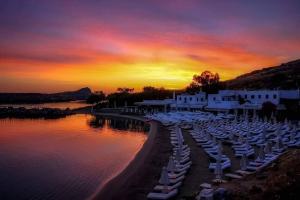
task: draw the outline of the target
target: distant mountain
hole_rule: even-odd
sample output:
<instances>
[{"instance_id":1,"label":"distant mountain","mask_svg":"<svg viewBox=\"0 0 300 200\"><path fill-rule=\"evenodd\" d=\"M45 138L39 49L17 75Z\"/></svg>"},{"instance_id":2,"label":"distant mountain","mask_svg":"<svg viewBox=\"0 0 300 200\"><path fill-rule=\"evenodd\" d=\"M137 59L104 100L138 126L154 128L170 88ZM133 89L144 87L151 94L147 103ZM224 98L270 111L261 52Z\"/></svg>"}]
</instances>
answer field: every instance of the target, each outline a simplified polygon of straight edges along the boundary
<instances>
[{"instance_id":1,"label":"distant mountain","mask_svg":"<svg viewBox=\"0 0 300 200\"><path fill-rule=\"evenodd\" d=\"M252 72L239 76L237 78L230 80L224 82L227 89L233 89L288 89L295 89L300 87L300 59L297 60L293 61L276 66L272 67L264 68L260 70L256 70Z\"/></svg>"},{"instance_id":2,"label":"distant mountain","mask_svg":"<svg viewBox=\"0 0 300 200\"><path fill-rule=\"evenodd\" d=\"M87 87L83 88L82 88L76 91L70 91L58 93L50 94L55 97L62 98L78 100L86 100L92 93L91 89Z\"/></svg>"},{"instance_id":3,"label":"distant mountain","mask_svg":"<svg viewBox=\"0 0 300 200\"><path fill-rule=\"evenodd\" d=\"M69 101L82 100L86 100L92 93L91 89L87 87L83 88L76 91L71 91L56 93L49 94L37 93L0 93L0 103L10 104L11 103L38 103L59 102Z\"/></svg>"}]
</instances>

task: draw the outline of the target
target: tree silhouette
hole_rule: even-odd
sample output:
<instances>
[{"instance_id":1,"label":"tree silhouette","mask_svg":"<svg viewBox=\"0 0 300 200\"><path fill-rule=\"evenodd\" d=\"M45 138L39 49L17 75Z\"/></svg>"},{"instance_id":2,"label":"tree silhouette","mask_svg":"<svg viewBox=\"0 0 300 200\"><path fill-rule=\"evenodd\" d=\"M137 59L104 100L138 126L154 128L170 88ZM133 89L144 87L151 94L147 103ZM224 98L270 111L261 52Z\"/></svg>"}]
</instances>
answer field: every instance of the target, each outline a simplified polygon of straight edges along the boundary
<instances>
[{"instance_id":1,"label":"tree silhouette","mask_svg":"<svg viewBox=\"0 0 300 200\"><path fill-rule=\"evenodd\" d=\"M221 86L220 83L220 78L218 73L215 73L215 74L207 70L205 71L204 71L199 75L194 75L193 77L193 81L186 89L186 91L190 93L194 93L201 90L207 93L217 93Z\"/></svg>"},{"instance_id":2,"label":"tree silhouette","mask_svg":"<svg viewBox=\"0 0 300 200\"><path fill-rule=\"evenodd\" d=\"M201 86L198 84L194 82L191 82L189 86L186 87L186 92L192 94L194 94L200 91L201 90Z\"/></svg>"},{"instance_id":3,"label":"tree silhouette","mask_svg":"<svg viewBox=\"0 0 300 200\"><path fill-rule=\"evenodd\" d=\"M134 88L129 88L123 87L125 88L117 88L117 91L121 93L132 93L134 90Z\"/></svg>"},{"instance_id":4,"label":"tree silhouette","mask_svg":"<svg viewBox=\"0 0 300 200\"><path fill-rule=\"evenodd\" d=\"M205 71L200 74L202 75L194 75L193 77L193 81L204 87L215 84L219 83L219 81L220 77L219 77L218 73L214 74L212 72L208 71Z\"/></svg>"},{"instance_id":5,"label":"tree silhouette","mask_svg":"<svg viewBox=\"0 0 300 200\"><path fill-rule=\"evenodd\" d=\"M99 103L104 100L105 100L106 97L104 93L102 92L104 91L98 91L96 92L91 94L86 101L88 103L94 104L95 103Z\"/></svg>"}]
</instances>

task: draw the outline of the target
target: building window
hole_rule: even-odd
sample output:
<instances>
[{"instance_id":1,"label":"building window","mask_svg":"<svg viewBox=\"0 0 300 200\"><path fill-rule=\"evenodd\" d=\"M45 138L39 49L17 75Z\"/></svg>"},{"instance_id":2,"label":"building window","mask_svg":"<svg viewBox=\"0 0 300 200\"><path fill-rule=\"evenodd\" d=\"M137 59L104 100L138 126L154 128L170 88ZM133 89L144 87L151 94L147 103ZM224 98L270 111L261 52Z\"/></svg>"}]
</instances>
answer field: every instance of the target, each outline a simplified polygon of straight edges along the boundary
<instances>
[{"instance_id":1,"label":"building window","mask_svg":"<svg viewBox=\"0 0 300 200\"><path fill-rule=\"evenodd\" d=\"M253 95L251 95L251 99L254 99L256 97Z\"/></svg>"},{"instance_id":2,"label":"building window","mask_svg":"<svg viewBox=\"0 0 300 200\"><path fill-rule=\"evenodd\" d=\"M261 99L261 95L258 95L258 99Z\"/></svg>"},{"instance_id":3,"label":"building window","mask_svg":"<svg viewBox=\"0 0 300 200\"><path fill-rule=\"evenodd\" d=\"M222 97L222 101L225 101L225 99L226 98Z\"/></svg>"},{"instance_id":4,"label":"building window","mask_svg":"<svg viewBox=\"0 0 300 200\"><path fill-rule=\"evenodd\" d=\"M197 102L199 101L198 97L197 100L196 98Z\"/></svg>"},{"instance_id":5,"label":"building window","mask_svg":"<svg viewBox=\"0 0 300 200\"><path fill-rule=\"evenodd\" d=\"M192 101L192 97L190 97L190 101Z\"/></svg>"},{"instance_id":6,"label":"building window","mask_svg":"<svg viewBox=\"0 0 300 200\"><path fill-rule=\"evenodd\" d=\"M245 95L245 99L247 99L247 95Z\"/></svg>"},{"instance_id":7,"label":"building window","mask_svg":"<svg viewBox=\"0 0 300 200\"><path fill-rule=\"evenodd\" d=\"M213 100L216 101L216 97L213 97Z\"/></svg>"},{"instance_id":8,"label":"building window","mask_svg":"<svg viewBox=\"0 0 300 200\"><path fill-rule=\"evenodd\" d=\"M187 101L186 96L184 99L185 104Z\"/></svg>"},{"instance_id":9,"label":"building window","mask_svg":"<svg viewBox=\"0 0 300 200\"><path fill-rule=\"evenodd\" d=\"M277 97L276 93L275 95L274 93L273 98L276 99Z\"/></svg>"},{"instance_id":10,"label":"building window","mask_svg":"<svg viewBox=\"0 0 300 200\"><path fill-rule=\"evenodd\" d=\"M268 93L265 97L267 100L269 97Z\"/></svg>"},{"instance_id":11,"label":"building window","mask_svg":"<svg viewBox=\"0 0 300 200\"><path fill-rule=\"evenodd\" d=\"M179 97L180 102L181 101L181 97Z\"/></svg>"},{"instance_id":12,"label":"building window","mask_svg":"<svg viewBox=\"0 0 300 200\"><path fill-rule=\"evenodd\" d=\"M202 103L203 102L203 98L201 98Z\"/></svg>"}]
</instances>

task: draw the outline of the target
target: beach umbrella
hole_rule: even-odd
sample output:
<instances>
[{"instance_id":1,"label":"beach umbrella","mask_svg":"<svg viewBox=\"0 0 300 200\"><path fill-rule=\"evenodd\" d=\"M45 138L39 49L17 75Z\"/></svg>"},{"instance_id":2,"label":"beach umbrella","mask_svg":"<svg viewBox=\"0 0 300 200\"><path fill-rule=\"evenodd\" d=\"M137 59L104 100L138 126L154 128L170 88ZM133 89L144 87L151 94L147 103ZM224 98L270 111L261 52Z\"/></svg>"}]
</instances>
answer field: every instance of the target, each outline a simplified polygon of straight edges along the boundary
<instances>
[{"instance_id":1,"label":"beach umbrella","mask_svg":"<svg viewBox=\"0 0 300 200\"><path fill-rule=\"evenodd\" d=\"M277 129L276 133L277 137L281 136L281 132L282 126L280 123L277 128Z\"/></svg>"},{"instance_id":2,"label":"beach umbrella","mask_svg":"<svg viewBox=\"0 0 300 200\"><path fill-rule=\"evenodd\" d=\"M183 138L181 128L178 127L176 130L176 135L178 142L182 144L183 142Z\"/></svg>"},{"instance_id":3,"label":"beach umbrella","mask_svg":"<svg viewBox=\"0 0 300 200\"><path fill-rule=\"evenodd\" d=\"M238 138L238 142L241 142L241 144L244 140L243 136L240 134L239 134Z\"/></svg>"},{"instance_id":4,"label":"beach umbrella","mask_svg":"<svg viewBox=\"0 0 300 200\"><path fill-rule=\"evenodd\" d=\"M295 132L296 134L297 130L297 125L295 123L293 127L293 132Z\"/></svg>"},{"instance_id":5,"label":"beach umbrella","mask_svg":"<svg viewBox=\"0 0 300 200\"><path fill-rule=\"evenodd\" d=\"M167 167L168 172L171 172L173 175L175 172L176 168L172 155L171 157L170 155L169 160Z\"/></svg>"},{"instance_id":6,"label":"beach umbrella","mask_svg":"<svg viewBox=\"0 0 300 200\"><path fill-rule=\"evenodd\" d=\"M234 111L234 115L237 116L238 116L238 109L235 109Z\"/></svg>"},{"instance_id":7,"label":"beach umbrella","mask_svg":"<svg viewBox=\"0 0 300 200\"><path fill-rule=\"evenodd\" d=\"M290 133L290 143L294 143L295 141L295 137L296 131L295 133L294 131Z\"/></svg>"},{"instance_id":8,"label":"beach umbrella","mask_svg":"<svg viewBox=\"0 0 300 200\"><path fill-rule=\"evenodd\" d=\"M264 147L262 146L260 146L257 159L259 161L264 161L265 160L265 156Z\"/></svg>"},{"instance_id":9,"label":"beach umbrella","mask_svg":"<svg viewBox=\"0 0 300 200\"><path fill-rule=\"evenodd\" d=\"M265 117L262 117L262 121L266 126L268 122L268 120L267 116L263 116Z\"/></svg>"},{"instance_id":10,"label":"beach umbrella","mask_svg":"<svg viewBox=\"0 0 300 200\"><path fill-rule=\"evenodd\" d=\"M179 132L179 125L177 123L175 129L176 136L178 136Z\"/></svg>"},{"instance_id":11,"label":"beach umbrella","mask_svg":"<svg viewBox=\"0 0 300 200\"><path fill-rule=\"evenodd\" d=\"M271 112L271 117L269 118L274 119L274 112Z\"/></svg>"},{"instance_id":12,"label":"beach umbrella","mask_svg":"<svg viewBox=\"0 0 300 200\"><path fill-rule=\"evenodd\" d=\"M216 160L221 162L222 160L222 147L219 146L217 150L217 155Z\"/></svg>"},{"instance_id":13,"label":"beach umbrella","mask_svg":"<svg viewBox=\"0 0 300 200\"><path fill-rule=\"evenodd\" d=\"M246 135L246 138L249 139L251 138L251 135L250 128L248 127Z\"/></svg>"},{"instance_id":14,"label":"beach umbrella","mask_svg":"<svg viewBox=\"0 0 300 200\"><path fill-rule=\"evenodd\" d=\"M179 149L177 149L175 155L175 159L178 163L179 164L180 164L181 158L181 153Z\"/></svg>"},{"instance_id":15,"label":"beach umbrella","mask_svg":"<svg viewBox=\"0 0 300 200\"><path fill-rule=\"evenodd\" d=\"M193 123L193 127L195 127L198 131L199 129L199 125L197 123Z\"/></svg>"},{"instance_id":16,"label":"beach umbrella","mask_svg":"<svg viewBox=\"0 0 300 200\"><path fill-rule=\"evenodd\" d=\"M222 154L223 149L222 144L222 143L219 139L218 144L218 153Z\"/></svg>"},{"instance_id":17,"label":"beach umbrella","mask_svg":"<svg viewBox=\"0 0 300 200\"><path fill-rule=\"evenodd\" d=\"M261 139L264 143L266 140L266 129L264 128L261 134Z\"/></svg>"},{"instance_id":18,"label":"beach umbrella","mask_svg":"<svg viewBox=\"0 0 300 200\"><path fill-rule=\"evenodd\" d=\"M234 135L232 131L231 133L230 131L229 136L230 141L233 141L234 137Z\"/></svg>"},{"instance_id":19,"label":"beach umbrella","mask_svg":"<svg viewBox=\"0 0 300 200\"><path fill-rule=\"evenodd\" d=\"M267 141L265 147L264 146L264 151L267 155L268 154L272 153L272 148L271 143Z\"/></svg>"},{"instance_id":20,"label":"beach umbrella","mask_svg":"<svg viewBox=\"0 0 300 200\"><path fill-rule=\"evenodd\" d=\"M250 143L249 145L249 140L246 138L245 137L244 144L246 145L247 149L251 148Z\"/></svg>"},{"instance_id":21,"label":"beach umbrella","mask_svg":"<svg viewBox=\"0 0 300 200\"><path fill-rule=\"evenodd\" d=\"M243 154L241 160L240 159L240 164L241 170L246 170L247 168L248 162L248 158L246 154Z\"/></svg>"},{"instance_id":22,"label":"beach umbrella","mask_svg":"<svg viewBox=\"0 0 300 200\"><path fill-rule=\"evenodd\" d=\"M288 124L289 129L292 130L293 129L293 125L291 121L289 121Z\"/></svg>"},{"instance_id":23,"label":"beach umbrella","mask_svg":"<svg viewBox=\"0 0 300 200\"><path fill-rule=\"evenodd\" d=\"M216 179L221 180L222 178L223 172L221 163L221 159L217 159L216 165L214 173L216 177Z\"/></svg>"},{"instance_id":24,"label":"beach umbrella","mask_svg":"<svg viewBox=\"0 0 300 200\"><path fill-rule=\"evenodd\" d=\"M216 139L213 135L212 139L213 145L216 145L217 143Z\"/></svg>"},{"instance_id":25,"label":"beach umbrella","mask_svg":"<svg viewBox=\"0 0 300 200\"><path fill-rule=\"evenodd\" d=\"M278 136L276 140L275 148L278 150L279 150L283 147L283 143L282 142L281 136Z\"/></svg>"},{"instance_id":26,"label":"beach umbrella","mask_svg":"<svg viewBox=\"0 0 300 200\"><path fill-rule=\"evenodd\" d=\"M177 137L178 144L178 148L182 149L183 141L181 137Z\"/></svg>"},{"instance_id":27,"label":"beach umbrella","mask_svg":"<svg viewBox=\"0 0 300 200\"><path fill-rule=\"evenodd\" d=\"M255 121L257 116L256 109L254 109L253 112L253 121Z\"/></svg>"},{"instance_id":28,"label":"beach umbrella","mask_svg":"<svg viewBox=\"0 0 300 200\"><path fill-rule=\"evenodd\" d=\"M275 116L273 122L275 124L277 124L277 118Z\"/></svg>"},{"instance_id":29,"label":"beach umbrella","mask_svg":"<svg viewBox=\"0 0 300 200\"><path fill-rule=\"evenodd\" d=\"M164 186L163 191L164 193L168 193L169 192L168 187L168 186L170 183L170 181L167 169L166 167L163 167L159 181L159 183L163 185Z\"/></svg>"},{"instance_id":30,"label":"beach umbrella","mask_svg":"<svg viewBox=\"0 0 300 200\"><path fill-rule=\"evenodd\" d=\"M211 140L212 138L212 137L206 130L206 136L207 140Z\"/></svg>"}]
</instances>

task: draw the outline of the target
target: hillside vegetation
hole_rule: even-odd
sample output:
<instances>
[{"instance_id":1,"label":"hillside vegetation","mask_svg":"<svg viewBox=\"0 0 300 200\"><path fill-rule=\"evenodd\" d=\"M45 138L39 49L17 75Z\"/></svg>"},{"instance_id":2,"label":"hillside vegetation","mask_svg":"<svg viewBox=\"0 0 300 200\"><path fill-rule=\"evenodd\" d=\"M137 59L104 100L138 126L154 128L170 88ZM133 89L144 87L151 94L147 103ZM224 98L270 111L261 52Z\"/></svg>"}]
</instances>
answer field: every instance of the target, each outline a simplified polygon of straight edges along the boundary
<instances>
[{"instance_id":1,"label":"hillside vegetation","mask_svg":"<svg viewBox=\"0 0 300 200\"><path fill-rule=\"evenodd\" d=\"M252 72L239 76L237 78L224 82L226 88L231 89L288 89L295 89L300 87L300 59L293 61L276 66L272 67L264 68L260 70L256 70Z\"/></svg>"}]
</instances>

